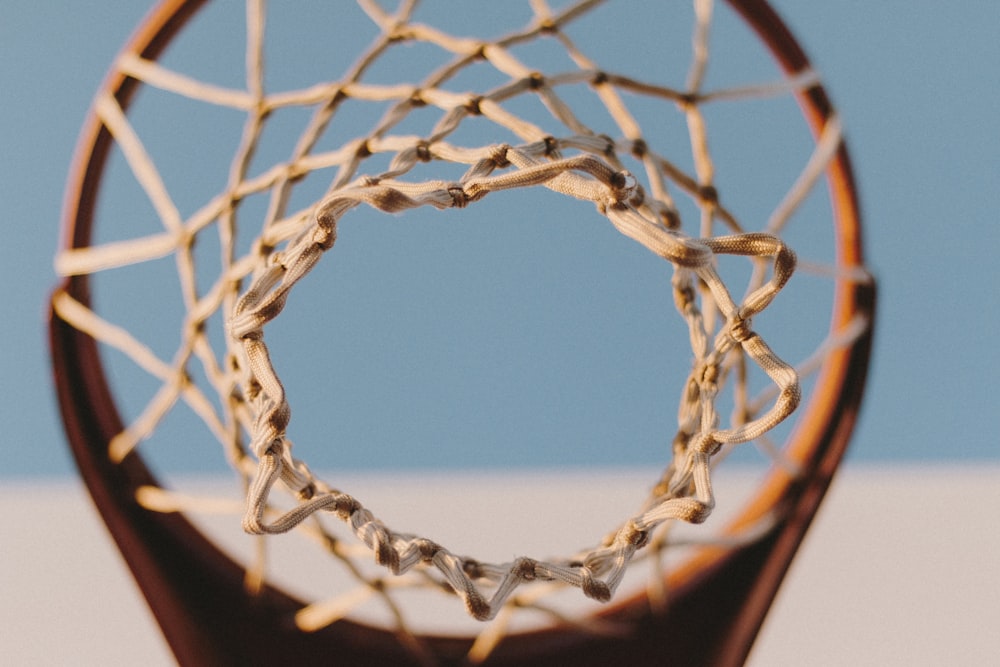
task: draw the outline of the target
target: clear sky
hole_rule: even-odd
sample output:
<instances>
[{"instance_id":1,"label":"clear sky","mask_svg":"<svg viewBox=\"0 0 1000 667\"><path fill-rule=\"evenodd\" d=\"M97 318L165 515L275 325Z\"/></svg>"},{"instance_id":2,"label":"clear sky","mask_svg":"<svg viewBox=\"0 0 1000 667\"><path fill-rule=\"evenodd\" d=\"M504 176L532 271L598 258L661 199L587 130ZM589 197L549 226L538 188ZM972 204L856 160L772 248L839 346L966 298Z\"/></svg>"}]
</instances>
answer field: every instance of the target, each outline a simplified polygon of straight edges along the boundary
<instances>
[{"instance_id":1,"label":"clear sky","mask_svg":"<svg viewBox=\"0 0 1000 667\"><path fill-rule=\"evenodd\" d=\"M842 113L861 188L869 257L880 282L880 306L874 363L868 397L850 457L855 462L884 461L1000 459L1000 446L992 428L999 392L1000 351L993 338L1000 327L1000 139L995 124L1000 101L1000 45L994 33L1000 22L1000 4L989 0L962 2L869 2L807 3L784 0L774 3L806 47ZM108 64L146 10L142 2L58 3L15 0L6 3L0 30L0 86L5 104L0 105L0 197L5 215L0 253L6 314L0 323L0 378L5 429L0 477L69 474L72 470L51 392L43 322L47 294L55 282L51 260L57 242L63 186L79 128Z\"/></svg>"}]
</instances>

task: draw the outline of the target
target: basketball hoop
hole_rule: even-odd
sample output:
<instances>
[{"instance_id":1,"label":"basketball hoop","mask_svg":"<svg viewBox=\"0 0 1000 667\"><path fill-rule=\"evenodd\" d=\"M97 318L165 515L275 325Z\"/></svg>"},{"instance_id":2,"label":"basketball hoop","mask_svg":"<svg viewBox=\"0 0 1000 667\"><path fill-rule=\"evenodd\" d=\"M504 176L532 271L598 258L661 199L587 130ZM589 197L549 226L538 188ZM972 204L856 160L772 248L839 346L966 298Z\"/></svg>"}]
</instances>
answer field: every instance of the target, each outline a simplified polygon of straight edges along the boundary
<instances>
[{"instance_id":1,"label":"basketball hoop","mask_svg":"<svg viewBox=\"0 0 1000 667\"><path fill-rule=\"evenodd\" d=\"M641 664L738 664L745 660L768 607L847 446L864 388L873 325L874 282L864 262L855 189L839 118L799 46L764 1L734 0L720 7L698 0L690 16L672 7L690 35L683 48L665 39L680 68L634 55L632 72L603 64L602 56L628 53L615 19L637 34L663 17L638 17L612 2L526 3L501 32L493 22L467 35L433 27L414 1L390 10L367 0L328 25L331 51L368 29L372 39L345 70L319 69L308 85L283 85L265 69L270 15L261 1L247 1L245 79L241 88L211 83L179 69L189 33L197 34L203 1L166 0L152 12L115 62L85 125L67 191L63 246L55 262L63 281L53 295L50 334L57 389L67 434L83 478L181 663L273 662L336 656L347 664L607 664L614 658ZM516 202L543 188L575 214L612 227L670 269L675 317L683 324L689 372L670 381L680 399L663 464L640 503L615 526L594 526L593 544L569 555L524 554L502 562L476 556L382 520L380 510L317 473L297 454L281 349L271 347L274 322L294 321L295 299L321 263L336 262L338 231L355 217L450 209L470 217L495 198ZM227 459L239 481L243 529L259 538L257 554L235 560L188 518L221 506L162 484L144 460L159 438L180 414L196 417L184 438ZM209 164L214 155L152 155L149 142L171 136L179 119L136 100L147 90L201 109L220 110L241 133L235 152L220 159L220 191L182 206L168 176L187 160ZM334 595L306 601L282 589L263 546L292 532L330 559L350 586ZM769 472L724 528L703 539L677 536L682 524L701 524L716 509L716 470L728 455L753 447L763 452ZM751 137L763 127L785 129L783 117L741 110L759 100L791 101L801 109L802 140L741 170L727 170L716 137ZM738 48L710 40L717 21L743 22L779 67L731 85L710 87L707 71ZM413 618L423 595L445 597L480 622L468 635L423 632ZM780 196L767 197L768 216L746 212L739 179L760 169L782 179ZM262 162L275 116L290 109L307 111L309 120L274 162ZM405 48L432 50L442 60L413 79L378 64ZM123 411L131 390L106 361L111 354L155 388L139 408ZM596 611L567 616L548 601L566 592L602 603ZM172 356L164 355L140 332L153 321L177 334ZM115 307L121 284L141 287L144 312ZM362 601L376 598L388 612L380 624L351 616ZM651 566L652 580L626 593L625 576L639 562ZM361 118L369 123L362 133L332 143L337 126ZM145 200L145 214L136 215L118 183L125 182ZM685 130L683 153L650 120ZM511 619L526 610L547 620L520 632ZM811 287L781 305L802 274ZM773 319L780 316L796 337L783 336Z\"/></svg>"}]
</instances>

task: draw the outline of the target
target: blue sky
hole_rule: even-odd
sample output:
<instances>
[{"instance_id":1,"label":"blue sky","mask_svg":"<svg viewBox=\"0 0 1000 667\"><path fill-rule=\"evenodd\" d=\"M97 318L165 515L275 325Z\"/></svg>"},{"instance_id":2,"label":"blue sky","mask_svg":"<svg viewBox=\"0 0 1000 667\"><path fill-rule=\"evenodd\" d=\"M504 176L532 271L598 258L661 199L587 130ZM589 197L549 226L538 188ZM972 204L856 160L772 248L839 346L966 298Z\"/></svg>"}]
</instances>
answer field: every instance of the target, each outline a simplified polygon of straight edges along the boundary
<instances>
[{"instance_id":1,"label":"blue sky","mask_svg":"<svg viewBox=\"0 0 1000 667\"><path fill-rule=\"evenodd\" d=\"M1000 105L1000 45L993 32L1000 23L1000 3L873 2L805 3L785 0L775 3L820 70L843 117L861 188L869 258L881 284L877 340L868 398L850 457L853 462L1000 459L1000 447L990 428L1000 392L1000 353L993 338L1000 329L1000 261L1000 139L994 118ZM70 474L72 470L51 392L44 329L45 297L55 282L51 260L57 241L63 186L79 128L108 64L145 11L141 2L55 3L18 0L6 3L0 34L0 82L6 103L0 106L0 200L6 215L0 253L6 315L0 323L2 398L5 427L1 477Z\"/></svg>"}]
</instances>

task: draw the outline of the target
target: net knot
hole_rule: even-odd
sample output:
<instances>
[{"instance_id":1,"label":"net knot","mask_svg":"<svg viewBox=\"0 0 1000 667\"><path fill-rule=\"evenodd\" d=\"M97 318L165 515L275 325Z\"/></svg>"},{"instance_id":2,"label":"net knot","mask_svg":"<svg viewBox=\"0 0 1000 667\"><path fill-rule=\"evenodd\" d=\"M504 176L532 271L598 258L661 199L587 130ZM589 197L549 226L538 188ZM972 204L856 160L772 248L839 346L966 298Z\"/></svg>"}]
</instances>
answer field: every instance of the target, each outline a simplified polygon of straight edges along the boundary
<instances>
[{"instance_id":1,"label":"net knot","mask_svg":"<svg viewBox=\"0 0 1000 667\"><path fill-rule=\"evenodd\" d=\"M359 141L357 148L355 152L355 156L360 159L363 159L369 157L373 154L367 140Z\"/></svg>"},{"instance_id":2,"label":"net knot","mask_svg":"<svg viewBox=\"0 0 1000 667\"><path fill-rule=\"evenodd\" d=\"M648 530L642 529L632 520L622 529L622 538L629 544L633 546L637 549L641 549L647 545L649 541L649 534Z\"/></svg>"},{"instance_id":3,"label":"net knot","mask_svg":"<svg viewBox=\"0 0 1000 667\"><path fill-rule=\"evenodd\" d=\"M554 19L550 17L543 17L538 22L538 30L542 33L552 34L558 31L558 26Z\"/></svg>"},{"instance_id":4,"label":"net knot","mask_svg":"<svg viewBox=\"0 0 1000 667\"><path fill-rule=\"evenodd\" d=\"M511 148L509 144L503 143L505 144L498 144L491 147L488 159L498 168L502 169L507 167L511 164L508 158L508 153Z\"/></svg>"},{"instance_id":5,"label":"net knot","mask_svg":"<svg viewBox=\"0 0 1000 667\"><path fill-rule=\"evenodd\" d=\"M420 140L415 147L415 154L418 160L422 162L430 162L432 158L430 150L430 144L424 140Z\"/></svg>"},{"instance_id":6,"label":"net knot","mask_svg":"<svg viewBox=\"0 0 1000 667\"><path fill-rule=\"evenodd\" d=\"M296 497L301 501L307 501L312 499L316 495L317 487L315 483L311 481L306 481L308 482L296 492Z\"/></svg>"},{"instance_id":7,"label":"net knot","mask_svg":"<svg viewBox=\"0 0 1000 667\"><path fill-rule=\"evenodd\" d=\"M708 385L713 386L718 382L719 372L719 366L715 363L704 363L699 366L696 371L695 374L698 379L698 385L703 386Z\"/></svg>"},{"instance_id":8,"label":"net knot","mask_svg":"<svg viewBox=\"0 0 1000 667\"><path fill-rule=\"evenodd\" d=\"M291 416L291 409L286 405L280 405L263 416L265 425L277 436L269 439L270 443L267 449L279 456L284 449L285 445L285 440L280 434L285 433Z\"/></svg>"},{"instance_id":9,"label":"net knot","mask_svg":"<svg viewBox=\"0 0 1000 667\"><path fill-rule=\"evenodd\" d=\"M431 540L425 538L420 540L417 545L420 554L423 561L427 563L431 562L437 554L441 551L443 547L437 543Z\"/></svg>"},{"instance_id":10,"label":"net knot","mask_svg":"<svg viewBox=\"0 0 1000 667\"><path fill-rule=\"evenodd\" d=\"M594 577L591 571L588 567L584 566L580 568L581 584L581 589L587 597L602 602L606 602L611 599L612 593L608 585L604 582Z\"/></svg>"},{"instance_id":11,"label":"net knot","mask_svg":"<svg viewBox=\"0 0 1000 667\"><path fill-rule=\"evenodd\" d=\"M333 245L336 239L336 227L334 222L320 217L316 222L312 237L314 243L323 250L329 250Z\"/></svg>"},{"instance_id":12,"label":"net knot","mask_svg":"<svg viewBox=\"0 0 1000 667\"><path fill-rule=\"evenodd\" d=\"M660 204L658 208L660 219L666 229L680 229L681 225L681 219L679 214L676 209Z\"/></svg>"},{"instance_id":13,"label":"net knot","mask_svg":"<svg viewBox=\"0 0 1000 667\"><path fill-rule=\"evenodd\" d=\"M696 294L694 288L690 282L686 281L674 286L674 297L675 305L678 311L686 315L690 314L696 307Z\"/></svg>"},{"instance_id":14,"label":"net knot","mask_svg":"<svg viewBox=\"0 0 1000 667\"><path fill-rule=\"evenodd\" d=\"M701 433L691 441L689 451L692 451L713 456L718 452L722 445L711 433Z\"/></svg>"},{"instance_id":15,"label":"net knot","mask_svg":"<svg viewBox=\"0 0 1000 667\"><path fill-rule=\"evenodd\" d=\"M735 317L729 324L729 334L736 343L743 343L755 334L751 327L751 322L750 318Z\"/></svg>"},{"instance_id":16,"label":"net knot","mask_svg":"<svg viewBox=\"0 0 1000 667\"><path fill-rule=\"evenodd\" d=\"M608 199L605 205L610 208L617 207L625 207L625 202L630 201L637 188L637 182L633 175L627 170L622 170L611 174L608 181L609 192Z\"/></svg>"},{"instance_id":17,"label":"net knot","mask_svg":"<svg viewBox=\"0 0 1000 667\"><path fill-rule=\"evenodd\" d=\"M392 545L389 541L388 536L380 533L377 538L375 550L375 560L376 564L383 566L390 570L394 574L399 574L400 570L399 559L399 555Z\"/></svg>"},{"instance_id":18,"label":"net knot","mask_svg":"<svg viewBox=\"0 0 1000 667\"><path fill-rule=\"evenodd\" d=\"M616 144L613 138L605 134L602 134L597 137L605 142L605 146L602 152L604 156L610 158L615 156L616 148Z\"/></svg>"},{"instance_id":19,"label":"net knot","mask_svg":"<svg viewBox=\"0 0 1000 667\"><path fill-rule=\"evenodd\" d=\"M534 581L537 577L537 561L531 558L525 557L520 557L515 562L510 571L523 581Z\"/></svg>"},{"instance_id":20,"label":"net knot","mask_svg":"<svg viewBox=\"0 0 1000 667\"><path fill-rule=\"evenodd\" d=\"M544 147L544 154L546 157L550 157L556 154L559 149L559 141L553 135L548 135L543 139Z\"/></svg>"},{"instance_id":21,"label":"net knot","mask_svg":"<svg viewBox=\"0 0 1000 667\"><path fill-rule=\"evenodd\" d=\"M412 107L416 108L420 108L426 106L427 102L423 97L423 93L419 88L415 88L411 93L409 99L409 103Z\"/></svg>"},{"instance_id":22,"label":"net knot","mask_svg":"<svg viewBox=\"0 0 1000 667\"><path fill-rule=\"evenodd\" d=\"M480 107L483 97L481 96L473 96L468 99L464 105L464 109L471 115L476 116L481 115L482 112Z\"/></svg>"},{"instance_id":23,"label":"net knot","mask_svg":"<svg viewBox=\"0 0 1000 667\"><path fill-rule=\"evenodd\" d=\"M462 187L459 185L452 185L447 188L447 192L451 196L454 208L464 208L469 202L469 197Z\"/></svg>"},{"instance_id":24,"label":"net knot","mask_svg":"<svg viewBox=\"0 0 1000 667\"><path fill-rule=\"evenodd\" d=\"M397 43L409 40L414 38L413 29L406 21L400 20L386 30L387 40L391 43Z\"/></svg>"},{"instance_id":25,"label":"net knot","mask_svg":"<svg viewBox=\"0 0 1000 667\"><path fill-rule=\"evenodd\" d=\"M363 509L363 507L359 501L350 495L345 494L341 494L335 497L334 510L339 517L343 520L349 519L351 515Z\"/></svg>"},{"instance_id":26,"label":"net knot","mask_svg":"<svg viewBox=\"0 0 1000 667\"><path fill-rule=\"evenodd\" d=\"M630 193L636 186L636 181L629 171L624 170L613 173L610 185L616 190L622 190Z\"/></svg>"},{"instance_id":27,"label":"net knot","mask_svg":"<svg viewBox=\"0 0 1000 667\"><path fill-rule=\"evenodd\" d=\"M709 204L714 204L718 203L718 197L719 197L717 189L712 185L705 184L698 187L698 195L703 202Z\"/></svg>"}]
</instances>

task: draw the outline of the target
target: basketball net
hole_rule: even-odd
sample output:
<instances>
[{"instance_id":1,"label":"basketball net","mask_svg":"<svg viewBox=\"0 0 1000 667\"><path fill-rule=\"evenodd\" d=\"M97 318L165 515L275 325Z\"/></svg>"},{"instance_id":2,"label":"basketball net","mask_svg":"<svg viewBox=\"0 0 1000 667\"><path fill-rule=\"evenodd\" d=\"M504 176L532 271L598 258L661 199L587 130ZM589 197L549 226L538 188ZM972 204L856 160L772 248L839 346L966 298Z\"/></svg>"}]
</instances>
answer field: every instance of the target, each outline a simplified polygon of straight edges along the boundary
<instances>
[{"instance_id":1,"label":"basketball net","mask_svg":"<svg viewBox=\"0 0 1000 667\"><path fill-rule=\"evenodd\" d=\"M721 454L753 441L779 466L794 471L795 465L767 435L794 412L801 399L800 374L813 374L829 352L850 345L869 325L863 319L839 325L794 367L754 327L754 318L779 300L796 266L796 255L781 235L822 176L841 144L840 123L830 118L769 221L757 224L728 209L717 181L704 108L749 99L790 96L818 83L811 70L786 79L717 90L706 90L712 2L695 1L692 55L684 88L669 88L653 75L646 82L603 68L573 36L573 25L603 3L588 0L555 10L543 0L531 1L532 15L522 29L495 39L460 37L414 20L415 2L389 12L372 0L358 3L379 34L351 68L305 89L269 91L264 84L264 3L247 3L247 85L243 91L210 85L134 55L122 56L116 68L147 86L244 113L243 136L224 190L186 219L180 215L136 128L111 94L98 99L94 108L158 213L162 232L67 250L56 259L61 276L87 275L174 255L186 306L176 356L164 361L127 330L64 291L55 298L58 316L124 355L160 382L160 391L111 443L110 456L119 461L135 450L180 401L199 415L246 483L243 529L259 536L303 530L341 562L359 586L354 592L307 605L296 618L301 628L315 629L345 616L359 597L380 596L394 609L396 589L408 585L454 592L472 617L485 621L517 608L545 606L531 586L575 587L598 602L612 599L631 562L648 551L659 561L671 546L670 525L706 521L716 504L712 476ZM555 558L529 553L506 562L488 562L385 523L359 498L318 477L294 452L292 411L281 377L281 356L268 347L269 326L295 298L296 289L335 246L338 228L362 207L393 214L420 208L475 208L485 196L529 188L544 188L588 204L617 230L672 266L672 301L688 332L691 372L677 381L680 398L669 456L644 502L590 548ZM272 113L291 106L312 109L312 118L286 160L250 177L248 169ZM366 73L389 51L423 43L448 53L448 62L422 79L391 84L368 83ZM689 154L682 160L650 141L629 108L634 97L656 102L687 124ZM384 110L369 131L334 150L315 150L321 136L349 101L370 103ZM196 238L211 231L218 236L224 266L207 289L201 289L192 249ZM333 175L322 199L300 210L287 210L296 182L313 173ZM486 89L460 93L448 85L468 68L491 66L505 83ZM612 122L602 127L588 126L563 93L583 86ZM251 244L240 246L236 233L252 223L240 215L241 201L267 194L269 206ZM568 64L549 71L519 54L517 47L535 41L559 46ZM139 500L157 511L198 510L197 501L149 486ZM721 257L746 257L750 281L734 284L719 273ZM415 135L397 131L416 110L437 112L437 119L426 133ZM540 101L549 114L543 122L516 116L510 109L522 97ZM472 118L494 127L483 144L469 145L458 133ZM208 334L208 322L221 311L226 316L226 340L222 350ZM810 266L839 280L868 281L867 272ZM248 585L258 587L265 576L263 558L249 568ZM487 630L474 655L484 657L499 638ZM731 391L732 416L720 415L720 395ZM345 545L336 524L346 527L363 550ZM356 564L373 560L395 577ZM676 203L679 196L696 208L693 217ZM449 180L446 165L459 165L463 173ZM753 374L767 379L766 386L750 389ZM193 365L206 382L192 382ZM759 526L748 528L743 539L752 539ZM389 163L373 171L379 155Z\"/></svg>"}]
</instances>

